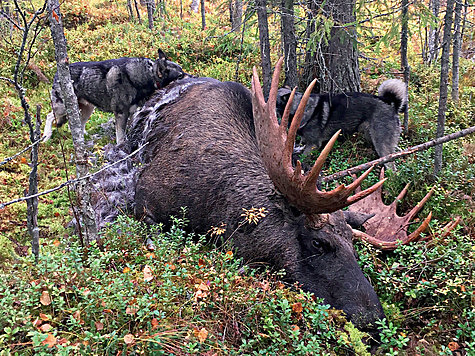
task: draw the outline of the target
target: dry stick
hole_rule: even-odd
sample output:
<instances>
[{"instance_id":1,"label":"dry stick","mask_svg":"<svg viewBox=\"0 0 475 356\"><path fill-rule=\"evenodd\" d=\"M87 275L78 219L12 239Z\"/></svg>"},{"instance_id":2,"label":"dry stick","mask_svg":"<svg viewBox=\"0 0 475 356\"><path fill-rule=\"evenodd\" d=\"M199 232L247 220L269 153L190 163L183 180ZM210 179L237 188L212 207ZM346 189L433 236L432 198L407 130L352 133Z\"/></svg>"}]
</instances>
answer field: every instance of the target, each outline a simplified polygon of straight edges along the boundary
<instances>
[{"instance_id":1,"label":"dry stick","mask_svg":"<svg viewBox=\"0 0 475 356\"><path fill-rule=\"evenodd\" d=\"M139 152L150 143L147 142L127 156L113 163L102 168L98 171L94 173L78 178L64 182L58 186L54 188L32 195L27 196L20 198L4 203L0 203L0 210L12 204L24 201L28 199L45 195L61 189L74 183L87 179L91 178L102 172L107 169L114 166L119 163L124 161L133 156Z\"/></svg>"},{"instance_id":2,"label":"dry stick","mask_svg":"<svg viewBox=\"0 0 475 356\"><path fill-rule=\"evenodd\" d=\"M322 178L322 182L325 183L331 182L346 176L358 173L367 169L374 165L380 165L394 160L414 153L420 151L425 150L431 147L445 143L452 140L466 136L475 132L475 126L473 126L455 133L444 136L424 143L407 149L402 151L385 156L373 161L362 164L336 173Z\"/></svg>"},{"instance_id":3,"label":"dry stick","mask_svg":"<svg viewBox=\"0 0 475 356\"><path fill-rule=\"evenodd\" d=\"M0 162L0 166L1 166L13 160L17 157L19 156L28 150L32 148L36 145L41 141L41 138L39 139L30 145L13 156L6 158L4 161Z\"/></svg>"}]
</instances>

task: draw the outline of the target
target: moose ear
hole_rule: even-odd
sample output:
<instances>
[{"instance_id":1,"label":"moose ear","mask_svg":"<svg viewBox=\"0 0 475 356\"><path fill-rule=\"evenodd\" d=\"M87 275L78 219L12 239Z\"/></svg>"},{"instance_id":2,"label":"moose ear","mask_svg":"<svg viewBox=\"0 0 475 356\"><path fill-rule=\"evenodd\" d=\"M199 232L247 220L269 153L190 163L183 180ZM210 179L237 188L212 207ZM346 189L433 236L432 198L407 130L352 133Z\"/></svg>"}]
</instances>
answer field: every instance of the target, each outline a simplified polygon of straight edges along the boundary
<instances>
[{"instance_id":1,"label":"moose ear","mask_svg":"<svg viewBox=\"0 0 475 356\"><path fill-rule=\"evenodd\" d=\"M164 52L160 49L158 49L158 58L161 59L167 60L167 58Z\"/></svg>"},{"instance_id":2,"label":"moose ear","mask_svg":"<svg viewBox=\"0 0 475 356\"><path fill-rule=\"evenodd\" d=\"M349 211L344 211L344 216L347 223L349 225L353 228L360 228L368 219L372 218L375 214L369 214L357 212Z\"/></svg>"}]
</instances>

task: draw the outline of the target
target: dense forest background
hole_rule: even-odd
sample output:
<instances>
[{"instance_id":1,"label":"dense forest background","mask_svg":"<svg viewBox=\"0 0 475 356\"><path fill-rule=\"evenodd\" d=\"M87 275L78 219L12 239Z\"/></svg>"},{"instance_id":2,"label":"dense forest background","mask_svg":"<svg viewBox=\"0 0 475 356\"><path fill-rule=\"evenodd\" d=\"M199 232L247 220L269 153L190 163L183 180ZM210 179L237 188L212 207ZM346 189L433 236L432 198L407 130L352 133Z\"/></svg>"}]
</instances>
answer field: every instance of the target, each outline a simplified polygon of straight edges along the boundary
<instances>
[{"instance_id":1,"label":"dense forest background","mask_svg":"<svg viewBox=\"0 0 475 356\"><path fill-rule=\"evenodd\" d=\"M56 130L48 143L38 143L43 121L50 110L49 93L57 66L50 28L51 18L56 16L40 1L9 0L0 2L0 204L5 204L33 193L36 179L38 192L52 191L39 197L36 209L32 199L0 207L0 354L197 354L327 354L331 355L368 354L363 335L337 312L315 302L311 296L281 282L279 273L244 268L226 245L214 250L203 236L197 244L185 233L186 215L172 218L173 228L165 231L158 227L153 230L124 215L117 223L99 233L100 239L89 244L69 226L81 201L70 184L56 188L75 177L77 167L71 133L67 127ZM144 1L69 0L59 3L70 62L95 61L123 57L146 57L155 59L159 48L191 74L235 81L249 87L253 65L258 67L266 87L276 58L285 55L286 71L281 77L282 85L298 86L302 91L313 78L319 79L315 91L357 91L375 93L379 84L390 77L404 79L408 84L409 110L401 119L404 129L399 146L403 149L474 126L475 16L473 1L364 1L252 2L232 1L222 2ZM475 355L475 296L473 286L475 219L475 143L473 134L443 145L439 153L432 148L397 160L398 172L388 172L384 187L385 201L391 202L407 182L411 183L409 194L398 206L401 215L411 209L434 186L434 193L420 214L421 220L431 211L434 217L421 242L398 247L394 252L382 252L361 241L356 243L360 265L376 289L388 318L381 323L381 343L376 353L387 355ZM98 171L104 162L102 147L114 141L113 115L96 110L87 124L86 147L88 172ZM371 146L359 134L338 142L326 166L325 176L377 158ZM156 246L153 251L143 248L143 240L152 235ZM219 235L219 227L210 227L210 236ZM460 221L454 229L443 228L455 221ZM312 161L318 152L314 152L303 160ZM377 181L375 173L367 184ZM31 209L38 211L32 219Z\"/></svg>"}]
</instances>

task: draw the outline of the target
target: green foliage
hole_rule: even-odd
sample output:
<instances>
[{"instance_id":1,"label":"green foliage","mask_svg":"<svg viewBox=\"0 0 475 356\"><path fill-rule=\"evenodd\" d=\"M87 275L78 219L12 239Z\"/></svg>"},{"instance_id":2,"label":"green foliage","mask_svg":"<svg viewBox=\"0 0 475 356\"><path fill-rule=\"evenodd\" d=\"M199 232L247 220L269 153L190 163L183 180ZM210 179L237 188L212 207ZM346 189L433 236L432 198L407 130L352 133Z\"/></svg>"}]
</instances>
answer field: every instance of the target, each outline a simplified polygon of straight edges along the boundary
<instances>
[{"instance_id":1,"label":"green foliage","mask_svg":"<svg viewBox=\"0 0 475 356\"><path fill-rule=\"evenodd\" d=\"M0 273L0 344L5 351L27 354L101 354L123 352L166 354L201 353L217 349L226 354L251 353L277 355L290 353L297 355L318 354L337 355L358 347L358 354L364 354L365 348L361 341L365 334L358 332L339 313L315 302L311 295L289 291L273 274L257 275L243 266L230 251L205 248L203 237L196 238L183 232L186 220L174 218L170 232L161 232L160 227L150 228L132 219L120 217L117 222L106 229L100 240L85 248L80 247L75 240L57 242L41 255L37 263L30 258L24 258L11 269ZM142 242L149 237L158 248L151 252L143 248Z\"/></svg>"}]
</instances>

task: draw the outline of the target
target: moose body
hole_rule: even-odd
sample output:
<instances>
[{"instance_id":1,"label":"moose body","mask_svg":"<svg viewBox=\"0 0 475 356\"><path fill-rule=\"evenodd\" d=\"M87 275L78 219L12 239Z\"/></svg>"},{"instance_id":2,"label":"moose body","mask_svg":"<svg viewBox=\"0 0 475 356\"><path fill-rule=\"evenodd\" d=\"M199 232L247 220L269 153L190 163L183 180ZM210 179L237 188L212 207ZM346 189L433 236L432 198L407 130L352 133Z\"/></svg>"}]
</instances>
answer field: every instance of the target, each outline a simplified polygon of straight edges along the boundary
<instances>
[{"instance_id":1,"label":"moose body","mask_svg":"<svg viewBox=\"0 0 475 356\"><path fill-rule=\"evenodd\" d=\"M323 215L317 227L309 228L305 222L305 217L278 192L268 174L259 151L253 119L253 111L250 91L240 84L200 78L189 78L177 82L158 92L135 114L129 127L128 140L129 150L135 149L145 142L149 143L140 155L143 165L137 173L134 200L136 217L151 223L168 223L170 215L178 215L183 207L187 207L187 216L190 228L199 233L205 233L213 226L218 226L222 223L226 225L225 239L232 235L232 241L236 254L248 262L264 262L277 269L285 269L289 280L298 282L306 289L335 307L344 310L350 319L359 327L374 331L376 320L385 316L374 289L363 274L357 263L352 243L352 232L341 211ZM248 209L253 208L266 208L266 216L257 224L241 224L243 208Z\"/></svg>"}]
</instances>

